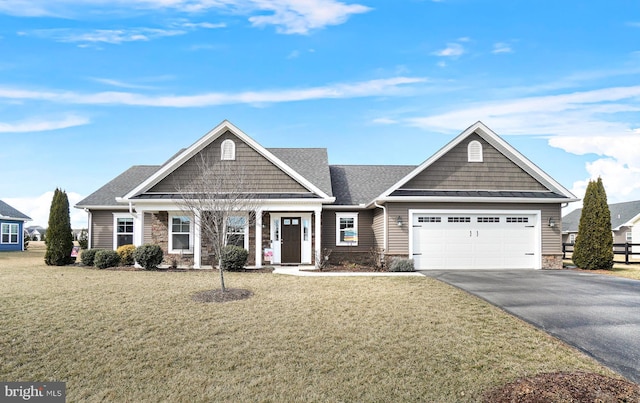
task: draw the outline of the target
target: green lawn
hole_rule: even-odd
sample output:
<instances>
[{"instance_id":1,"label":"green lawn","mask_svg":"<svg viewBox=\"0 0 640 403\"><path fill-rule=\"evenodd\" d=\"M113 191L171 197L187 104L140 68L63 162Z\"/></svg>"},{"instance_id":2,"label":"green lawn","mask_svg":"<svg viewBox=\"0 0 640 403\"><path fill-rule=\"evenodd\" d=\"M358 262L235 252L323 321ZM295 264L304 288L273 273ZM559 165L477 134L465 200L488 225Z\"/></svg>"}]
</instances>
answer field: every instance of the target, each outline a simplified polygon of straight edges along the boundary
<instances>
[{"instance_id":1,"label":"green lawn","mask_svg":"<svg viewBox=\"0 0 640 403\"><path fill-rule=\"evenodd\" d=\"M556 371L589 371L613 375L588 357L478 299L427 277L293 277L270 274L230 273L226 275L228 287L250 289L255 295L247 300L221 304L192 302L191 294L217 286L218 274L210 272L189 272L185 273L106 271L76 267L47 267L42 264L42 250L22 253L0 253L0 380L21 381L66 381L68 401L416 401L478 401L484 391L523 376Z\"/></svg>"}]
</instances>

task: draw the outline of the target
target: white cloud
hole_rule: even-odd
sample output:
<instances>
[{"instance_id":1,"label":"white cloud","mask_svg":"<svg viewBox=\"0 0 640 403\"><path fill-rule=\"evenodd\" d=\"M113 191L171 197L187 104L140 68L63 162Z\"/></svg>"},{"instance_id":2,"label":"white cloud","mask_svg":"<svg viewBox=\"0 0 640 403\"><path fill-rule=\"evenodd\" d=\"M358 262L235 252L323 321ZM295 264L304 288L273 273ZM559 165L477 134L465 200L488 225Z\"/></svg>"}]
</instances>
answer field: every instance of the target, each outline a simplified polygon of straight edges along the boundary
<instances>
[{"instance_id":1,"label":"white cloud","mask_svg":"<svg viewBox=\"0 0 640 403\"><path fill-rule=\"evenodd\" d=\"M121 88L138 89L154 89L154 87L145 85L133 84L125 82L118 80L106 78L95 78L95 77L90 80L103 84L107 85Z\"/></svg>"},{"instance_id":2,"label":"white cloud","mask_svg":"<svg viewBox=\"0 0 640 403\"><path fill-rule=\"evenodd\" d=\"M33 226L38 225L47 228L50 209L54 191L49 191L41 195L33 197L4 198L3 201L30 217L32 221L27 222L25 226ZM78 229L87 228L87 212L72 207L85 197L75 192L67 192L67 197L69 202L70 212L70 217L72 229Z\"/></svg>"},{"instance_id":3,"label":"white cloud","mask_svg":"<svg viewBox=\"0 0 640 403\"><path fill-rule=\"evenodd\" d=\"M286 34L304 34L327 26L343 24L353 15L370 12L372 8L358 4L350 4L335 0L59 0L48 2L37 0L3 0L0 4L0 13L29 17L44 16L55 16L80 19L89 12L95 13L120 12L126 15L129 10L139 12L143 11L172 10L182 13L194 14L218 10L248 16L249 21L254 27L275 26L277 31Z\"/></svg>"},{"instance_id":4,"label":"white cloud","mask_svg":"<svg viewBox=\"0 0 640 403\"><path fill-rule=\"evenodd\" d=\"M390 125L399 123L398 121L390 118L382 117L381 118L377 118L373 120L373 123L383 125Z\"/></svg>"},{"instance_id":5,"label":"white cloud","mask_svg":"<svg viewBox=\"0 0 640 403\"><path fill-rule=\"evenodd\" d=\"M457 43L448 43L446 48L440 50L432 53L435 55L441 57L450 57L455 58L460 56L465 53L465 49L461 44Z\"/></svg>"},{"instance_id":6,"label":"white cloud","mask_svg":"<svg viewBox=\"0 0 640 403\"><path fill-rule=\"evenodd\" d=\"M147 28L133 28L131 29L100 29L84 31L69 29L45 29L26 32L27 35L31 34L38 37L50 39L60 42L75 43L100 43L119 44L127 42L147 41L158 38L182 35L186 33L184 30Z\"/></svg>"},{"instance_id":7,"label":"white cloud","mask_svg":"<svg viewBox=\"0 0 640 403\"><path fill-rule=\"evenodd\" d=\"M512 53L513 51L510 45L506 43L501 42L493 44L493 48L492 53L495 54L508 53Z\"/></svg>"},{"instance_id":8,"label":"white cloud","mask_svg":"<svg viewBox=\"0 0 640 403\"><path fill-rule=\"evenodd\" d=\"M90 105L128 105L166 107L197 107L217 105L275 103L302 101L318 99L339 99L402 94L406 86L425 82L426 79L418 77L393 77L391 78L349 83L341 83L325 86L296 89L253 91L237 93L219 93L215 92L196 95L179 95L149 96L131 92L102 92L90 94L84 94L68 91L40 91L5 88L0 87L0 98L15 100L33 100Z\"/></svg>"},{"instance_id":9,"label":"white cloud","mask_svg":"<svg viewBox=\"0 0 640 403\"><path fill-rule=\"evenodd\" d=\"M70 115L63 119L55 120L32 119L13 123L8 123L0 122L0 133L20 133L35 132L55 130L78 126L84 125L90 123L89 118L74 115Z\"/></svg>"}]
</instances>

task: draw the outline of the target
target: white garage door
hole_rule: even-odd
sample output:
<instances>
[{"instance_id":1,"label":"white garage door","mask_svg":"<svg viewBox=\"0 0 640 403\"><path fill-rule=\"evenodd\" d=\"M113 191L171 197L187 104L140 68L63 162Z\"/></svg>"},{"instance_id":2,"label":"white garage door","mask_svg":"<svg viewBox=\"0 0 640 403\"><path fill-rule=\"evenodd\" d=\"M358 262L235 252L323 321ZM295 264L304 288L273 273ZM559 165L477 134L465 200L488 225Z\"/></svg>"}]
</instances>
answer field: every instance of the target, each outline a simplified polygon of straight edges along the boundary
<instances>
[{"instance_id":1,"label":"white garage door","mask_svg":"<svg viewBox=\"0 0 640 403\"><path fill-rule=\"evenodd\" d=\"M416 212L412 214L412 256L417 270L439 269L537 269L540 258L537 248L538 243L537 214L529 212L502 212L464 213L452 211L440 213L420 213Z\"/></svg>"}]
</instances>

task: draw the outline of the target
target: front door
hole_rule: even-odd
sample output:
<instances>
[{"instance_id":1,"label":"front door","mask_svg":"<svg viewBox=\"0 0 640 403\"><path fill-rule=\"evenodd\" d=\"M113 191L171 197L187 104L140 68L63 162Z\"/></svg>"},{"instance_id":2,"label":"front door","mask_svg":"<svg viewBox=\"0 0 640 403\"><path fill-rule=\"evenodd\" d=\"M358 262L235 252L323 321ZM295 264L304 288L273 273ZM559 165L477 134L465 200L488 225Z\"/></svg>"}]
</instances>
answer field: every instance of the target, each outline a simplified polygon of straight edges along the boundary
<instances>
[{"instance_id":1,"label":"front door","mask_svg":"<svg viewBox=\"0 0 640 403\"><path fill-rule=\"evenodd\" d=\"M282 220L281 249L281 263L301 263L301 217L283 217Z\"/></svg>"}]
</instances>

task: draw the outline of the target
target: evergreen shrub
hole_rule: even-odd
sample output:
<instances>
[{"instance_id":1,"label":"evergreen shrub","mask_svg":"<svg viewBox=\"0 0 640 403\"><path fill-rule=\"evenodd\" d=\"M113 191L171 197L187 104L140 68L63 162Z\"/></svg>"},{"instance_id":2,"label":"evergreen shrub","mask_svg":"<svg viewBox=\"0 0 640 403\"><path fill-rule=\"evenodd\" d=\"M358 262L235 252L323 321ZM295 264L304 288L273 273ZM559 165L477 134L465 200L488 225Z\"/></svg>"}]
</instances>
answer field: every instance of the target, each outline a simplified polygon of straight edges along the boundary
<instances>
[{"instance_id":1,"label":"evergreen shrub","mask_svg":"<svg viewBox=\"0 0 640 403\"><path fill-rule=\"evenodd\" d=\"M159 245L153 244L145 244L135 248L133 253L133 257L136 262L143 267L148 270L156 268L163 260L163 252Z\"/></svg>"},{"instance_id":2,"label":"evergreen shrub","mask_svg":"<svg viewBox=\"0 0 640 403\"><path fill-rule=\"evenodd\" d=\"M120 261L120 257L116 251L103 249L104 250L98 250L95 254L94 261L94 265L100 269L103 269L111 267L116 267Z\"/></svg>"},{"instance_id":3,"label":"evergreen shrub","mask_svg":"<svg viewBox=\"0 0 640 403\"><path fill-rule=\"evenodd\" d=\"M233 245L227 245L222 249L221 256L221 262L223 270L239 270L245 267L248 260L248 252L246 249Z\"/></svg>"}]
</instances>

